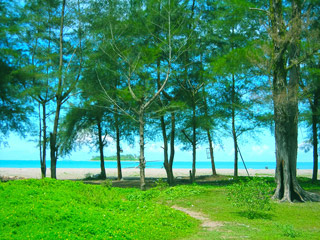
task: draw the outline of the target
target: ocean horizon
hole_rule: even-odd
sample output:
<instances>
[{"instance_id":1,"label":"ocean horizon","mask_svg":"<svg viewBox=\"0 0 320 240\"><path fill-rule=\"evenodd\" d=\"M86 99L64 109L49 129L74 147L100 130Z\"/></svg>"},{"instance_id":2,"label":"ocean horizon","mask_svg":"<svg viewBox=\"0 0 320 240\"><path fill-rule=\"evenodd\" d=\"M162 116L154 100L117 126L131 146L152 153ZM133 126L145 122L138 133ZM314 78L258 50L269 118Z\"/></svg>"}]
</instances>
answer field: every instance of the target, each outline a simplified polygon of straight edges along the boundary
<instances>
[{"instance_id":1,"label":"ocean horizon","mask_svg":"<svg viewBox=\"0 0 320 240\"><path fill-rule=\"evenodd\" d=\"M89 160L85 161L65 160L58 160L57 164L57 168L100 168L100 161L93 161ZM0 168L40 168L40 160L0 160ZM247 169L276 169L276 162L251 162L247 161L249 162L245 162ZM192 161L176 161L172 164L174 169L192 169ZM226 162L219 161L215 162L216 169L234 169L234 163L225 161ZM159 160L160 161L146 161L146 168L152 168L159 169L163 168L163 161ZM121 168L137 168L139 165L139 161L121 161ZM197 169L211 169L211 161L199 161L195 163ZM313 169L313 162L297 162L297 169ZM117 161L105 161L105 168L117 168ZM245 169L244 165L240 160L237 167L240 169ZM46 162L47 168L50 168L50 160Z\"/></svg>"}]
</instances>

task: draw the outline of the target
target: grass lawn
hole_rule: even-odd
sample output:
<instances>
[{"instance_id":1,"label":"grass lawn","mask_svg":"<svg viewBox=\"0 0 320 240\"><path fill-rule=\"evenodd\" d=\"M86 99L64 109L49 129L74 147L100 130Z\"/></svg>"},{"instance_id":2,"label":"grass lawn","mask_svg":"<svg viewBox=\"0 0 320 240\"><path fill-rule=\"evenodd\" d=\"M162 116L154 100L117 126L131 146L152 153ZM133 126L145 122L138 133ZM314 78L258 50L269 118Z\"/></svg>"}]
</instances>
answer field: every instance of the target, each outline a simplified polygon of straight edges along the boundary
<instances>
[{"instance_id":1,"label":"grass lawn","mask_svg":"<svg viewBox=\"0 0 320 240\"><path fill-rule=\"evenodd\" d=\"M156 187L144 192L134 188L120 188L110 187L108 181L101 185L91 185L77 182L46 179L44 180L19 180L0 183L0 239L227 239L320 239L320 203L297 203L293 204L272 202L272 210L252 219L248 218L245 210L236 208L227 199L228 187L236 181L219 181L206 185L182 185L174 187L167 187L161 181ZM320 193L320 184L311 184L309 179L300 179L302 186L306 189ZM182 211L174 210L171 205L197 214L202 217L192 217ZM218 224L211 228L202 227L203 221L210 221ZM267 178L269 182L273 184L273 178Z\"/></svg>"}]
</instances>

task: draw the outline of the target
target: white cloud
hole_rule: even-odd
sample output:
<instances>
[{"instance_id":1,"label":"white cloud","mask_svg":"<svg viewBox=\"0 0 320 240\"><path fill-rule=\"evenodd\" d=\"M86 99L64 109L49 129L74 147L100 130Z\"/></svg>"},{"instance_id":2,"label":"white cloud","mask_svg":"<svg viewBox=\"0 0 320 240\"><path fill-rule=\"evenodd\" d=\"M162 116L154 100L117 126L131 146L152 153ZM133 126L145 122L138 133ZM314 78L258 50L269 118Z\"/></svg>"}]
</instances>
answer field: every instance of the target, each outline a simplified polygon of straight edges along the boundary
<instances>
[{"instance_id":1,"label":"white cloud","mask_svg":"<svg viewBox=\"0 0 320 240\"><path fill-rule=\"evenodd\" d=\"M261 155L270 149L271 148L267 145L260 145L262 146L258 145L255 145L251 147L251 149L254 154Z\"/></svg>"}]
</instances>

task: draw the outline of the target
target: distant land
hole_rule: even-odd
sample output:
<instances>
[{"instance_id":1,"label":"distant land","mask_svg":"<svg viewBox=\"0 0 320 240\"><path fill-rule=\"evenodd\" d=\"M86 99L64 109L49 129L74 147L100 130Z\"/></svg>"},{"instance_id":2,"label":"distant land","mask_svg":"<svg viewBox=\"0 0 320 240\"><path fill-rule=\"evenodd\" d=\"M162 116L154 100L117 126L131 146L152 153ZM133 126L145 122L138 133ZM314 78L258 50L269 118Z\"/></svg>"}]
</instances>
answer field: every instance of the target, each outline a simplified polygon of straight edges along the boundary
<instances>
[{"instance_id":1,"label":"distant land","mask_svg":"<svg viewBox=\"0 0 320 240\"><path fill-rule=\"evenodd\" d=\"M126 154L128 155L121 155L121 161L139 161L138 156L130 154ZM113 161L117 160L117 156L115 155L113 156L104 157L104 160L107 161ZM93 161L100 161L100 156L95 156L90 160Z\"/></svg>"}]
</instances>

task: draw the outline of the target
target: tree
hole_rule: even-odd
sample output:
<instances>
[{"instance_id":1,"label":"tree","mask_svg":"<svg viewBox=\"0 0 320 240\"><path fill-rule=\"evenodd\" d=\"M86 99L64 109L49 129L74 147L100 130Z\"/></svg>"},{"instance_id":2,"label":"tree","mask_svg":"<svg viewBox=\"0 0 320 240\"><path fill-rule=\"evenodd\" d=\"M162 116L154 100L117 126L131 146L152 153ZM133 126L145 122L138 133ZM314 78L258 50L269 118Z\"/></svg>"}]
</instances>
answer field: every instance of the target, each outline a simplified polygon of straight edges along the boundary
<instances>
[{"instance_id":1,"label":"tree","mask_svg":"<svg viewBox=\"0 0 320 240\"><path fill-rule=\"evenodd\" d=\"M260 79L254 80L254 67L251 63L249 57L253 42L259 37L263 37L259 30L260 24L258 20L252 17L252 13L248 9L252 5L251 1L231 1L227 0L216 4L217 11L218 11L216 19L214 20L217 36L223 36L222 40L218 43L220 47L215 57L212 61L213 68L218 82L223 87L222 94L224 101L225 112L229 117L230 121L228 125L228 131L232 137L234 149L234 176L238 176L239 140L240 136L245 133L256 128L259 124L258 117L254 111L254 107L257 102L252 96L257 94L260 88L265 83Z\"/></svg>"},{"instance_id":2,"label":"tree","mask_svg":"<svg viewBox=\"0 0 320 240\"><path fill-rule=\"evenodd\" d=\"M5 143L5 139L8 135L10 131L16 132L22 136L25 136L26 129L29 124L29 115L33 109L28 103L23 95L22 96L24 78L20 75L15 74L15 69L11 67L5 62L0 58L0 89L1 87L0 96L0 143Z\"/></svg>"},{"instance_id":3,"label":"tree","mask_svg":"<svg viewBox=\"0 0 320 240\"><path fill-rule=\"evenodd\" d=\"M15 132L22 136L25 136L26 130L30 123L29 118L33 110L26 97L23 93L23 88L27 81L27 80L18 70L22 64L21 61L21 46L17 43L18 33L19 11L16 11L19 7L16 1L1 1L0 6L0 73L0 143L4 143L10 132L11 131Z\"/></svg>"},{"instance_id":4,"label":"tree","mask_svg":"<svg viewBox=\"0 0 320 240\"><path fill-rule=\"evenodd\" d=\"M74 28L70 27L75 31L76 28L78 30L74 34L75 39L72 39L70 32L68 38L72 42L68 42L64 39L65 37L65 31L66 24L65 20L66 0L63 0L61 7L60 26L59 35L59 56L57 76L57 82L54 87L55 91L55 114L52 133L51 131L50 136L50 146L51 168L51 178L56 178L56 166L58 157L58 153L59 147L57 139L58 135L58 129L60 117L61 109L62 105L70 98L71 93L75 90L80 77L82 66L82 33L81 26L80 9L81 11L79 0L77 1L76 20L77 26L73 26ZM77 61L73 59L77 57ZM70 1L70 5L72 4Z\"/></svg>"},{"instance_id":5,"label":"tree","mask_svg":"<svg viewBox=\"0 0 320 240\"><path fill-rule=\"evenodd\" d=\"M108 142L107 143L108 131L110 122L106 113L105 109L91 104L87 104L77 107L73 107L69 110L62 123L60 134L61 150L62 155L65 155L69 153L78 145L84 143L90 146L98 147L97 148L100 154L100 167L101 171L100 176L101 179L106 179L106 174L104 162L104 148Z\"/></svg>"},{"instance_id":6,"label":"tree","mask_svg":"<svg viewBox=\"0 0 320 240\"><path fill-rule=\"evenodd\" d=\"M51 88L53 79L54 65L52 59L58 47L54 32L58 29L58 23L54 20L57 13L55 10L58 6L60 2L53 0L40 1L35 0L29 1L22 7L19 25L22 29L19 33L19 40L21 45L25 46L23 51L24 63L19 70L28 80L28 82L25 86L24 94L30 96L37 105L38 103L39 129L39 143L41 171L42 178L46 177L46 160L47 136L47 129L48 107L50 102L53 98L52 90Z\"/></svg>"},{"instance_id":7,"label":"tree","mask_svg":"<svg viewBox=\"0 0 320 240\"><path fill-rule=\"evenodd\" d=\"M270 0L268 13L270 20L270 30L269 35L272 41L272 51L271 62L274 110L275 134L277 167L276 168L276 179L277 187L273 198L291 202L295 200L304 201L320 201L320 196L303 190L299 184L296 177L297 147L298 105L298 86L300 69L299 66L301 62L300 49L300 45L302 26L302 18L301 14L302 8L302 2L299 0L293 0L291 4L291 17L287 26L285 23L283 4L281 0Z\"/></svg>"},{"instance_id":8,"label":"tree","mask_svg":"<svg viewBox=\"0 0 320 240\"><path fill-rule=\"evenodd\" d=\"M313 145L313 169L312 180L316 182L318 175L318 152L319 148L318 144L319 134L318 135L320 120L319 116L320 112L320 86L319 82L320 72L320 61L318 56L314 55L307 60L302 68L301 74L301 78L299 78L299 85L302 90L303 96L302 100L307 102L309 105L309 109L306 111L304 120L306 120L307 127L310 127L311 137L307 140ZM301 50L303 52L312 52L314 47L317 46L317 42L319 41L319 5L315 1L311 1L307 4L309 4L310 14L309 18L311 23L310 26L310 30L305 34L306 42ZM309 148L305 149L309 151Z\"/></svg>"},{"instance_id":9,"label":"tree","mask_svg":"<svg viewBox=\"0 0 320 240\"><path fill-rule=\"evenodd\" d=\"M157 13L153 15L152 7L156 6L154 2L147 2L145 10L140 3L132 2L125 15L115 19L107 30L106 34L102 37L100 41L113 49L116 56L110 59L118 64L122 85L124 90L117 91L122 94L120 98L126 103L123 109L116 101L116 99L106 91L106 98L124 114L131 115L133 120L139 124L139 136L140 156L139 158L141 189L145 191L145 165L146 163L144 153L146 116L151 108L151 106L163 90L169 80L173 59L172 51L173 47L174 32L180 30L173 27L179 25L181 21L176 13L177 21L174 25L171 19L174 8L178 6L177 1L170 1L162 3L162 10L159 17L166 19L165 23L158 25L162 33L158 39L159 44L152 41L154 31L152 29L156 26L155 21ZM159 53L165 56L161 62L161 80L160 87L157 86L157 82L153 74L156 73L156 58ZM108 55L102 43L99 47L101 51ZM110 21L111 16L107 14L103 21ZM110 3L110 7L118 7ZM120 5L119 11L122 10Z\"/></svg>"}]
</instances>

